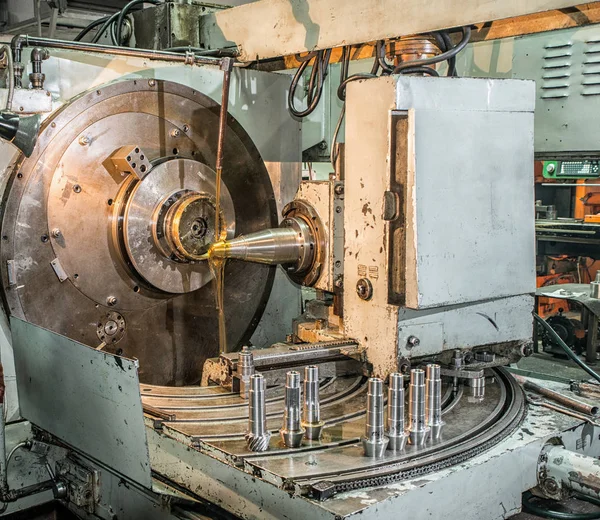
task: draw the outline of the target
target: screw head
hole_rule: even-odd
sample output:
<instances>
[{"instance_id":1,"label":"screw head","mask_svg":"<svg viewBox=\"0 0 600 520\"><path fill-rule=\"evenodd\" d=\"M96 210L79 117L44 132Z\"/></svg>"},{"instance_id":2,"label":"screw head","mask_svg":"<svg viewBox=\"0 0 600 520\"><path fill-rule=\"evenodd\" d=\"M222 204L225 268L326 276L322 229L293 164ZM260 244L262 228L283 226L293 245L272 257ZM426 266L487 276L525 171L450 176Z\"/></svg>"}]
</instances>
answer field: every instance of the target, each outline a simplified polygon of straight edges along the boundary
<instances>
[{"instance_id":1,"label":"screw head","mask_svg":"<svg viewBox=\"0 0 600 520\"><path fill-rule=\"evenodd\" d=\"M51 233L54 238L57 238L61 236L61 232L59 228L54 228Z\"/></svg>"},{"instance_id":2,"label":"screw head","mask_svg":"<svg viewBox=\"0 0 600 520\"><path fill-rule=\"evenodd\" d=\"M544 490L550 494L556 494L559 490L559 486L555 479L549 478L548 479L544 480L543 485Z\"/></svg>"},{"instance_id":3,"label":"screw head","mask_svg":"<svg viewBox=\"0 0 600 520\"><path fill-rule=\"evenodd\" d=\"M117 304L117 298L114 296L109 296L106 301L108 306L113 306Z\"/></svg>"},{"instance_id":4,"label":"screw head","mask_svg":"<svg viewBox=\"0 0 600 520\"><path fill-rule=\"evenodd\" d=\"M76 193L80 193L82 190L81 186L79 184L75 184L73 187L73 191Z\"/></svg>"},{"instance_id":5,"label":"screw head","mask_svg":"<svg viewBox=\"0 0 600 520\"><path fill-rule=\"evenodd\" d=\"M344 186L341 184L337 184L334 189L334 193L337 195L342 195L344 192Z\"/></svg>"},{"instance_id":6,"label":"screw head","mask_svg":"<svg viewBox=\"0 0 600 520\"><path fill-rule=\"evenodd\" d=\"M357 294L361 299L366 301L371 299L373 295L373 288L371 283L367 278L362 278L358 280L356 286L356 290Z\"/></svg>"},{"instance_id":7,"label":"screw head","mask_svg":"<svg viewBox=\"0 0 600 520\"><path fill-rule=\"evenodd\" d=\"M156 81L154 79L150 79L148 82L148 84L150 87L154 87L156 85Z\"/></svg>"},{"instance_id":8,"label":"screw head","mask_svg":"<svg viewBox=\"0 0 600 520\"><path fill-rule=\"evenodd\" d=\"M79 139L79 144L83 146L88 145L91 141L91 139L86 135L81 135Z\"/></svg>"},{"instance_id":9,"label":"screw head","mask_svg":"<svg viewBox=\"0 0 600 520\"><path fill-rule=\"evenodd\" d=\"M549 163L551 164L548 164L546 169L548 173L553 173L555 171L556 167L554 163Z\"/></svg>"},{"instance_id":10,"label":"screw head","mask_svg":"<svg viewBox=\"0 0 600 520\"><path fill-rule=\"evenodd\" d=\"M412 348L416 347L420 345L420 339L417 337L413 335L412 335L408 337L407 342L407 348Z\"/></svg>"},{"instance_id":11,"label":"screw head","mask_svg":"<svg viewBox=\"0 0 600 520\"><path fill-rule=\"evenodd\" d=\"M180 136L180 130L176 128L173 128L170 133L171 137L176 138Z\"/></svg>"}]
</instances>

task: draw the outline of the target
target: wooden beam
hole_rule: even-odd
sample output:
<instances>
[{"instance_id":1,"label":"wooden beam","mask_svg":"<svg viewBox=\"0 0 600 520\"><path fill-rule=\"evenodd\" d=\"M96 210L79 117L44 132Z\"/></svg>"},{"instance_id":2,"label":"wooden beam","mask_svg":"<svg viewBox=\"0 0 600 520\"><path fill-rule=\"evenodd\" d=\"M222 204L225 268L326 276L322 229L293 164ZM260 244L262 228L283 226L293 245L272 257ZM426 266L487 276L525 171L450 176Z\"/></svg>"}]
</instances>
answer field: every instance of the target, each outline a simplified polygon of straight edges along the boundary
<instances>
[{"instance_id":1,"label":"wooden beam","mask_svg":"<svg viewBox=\"0 0 600 520\"><path fill-rule=\"evenodd\" d=\"M600 2L592 2L573 7L518 17L477 24L472 33L471 42L499 39L543 32L600 23ZM352 60L370 58L374 56L374 45L373 42L354 46L351 55ZM296 68L301 64L293 55L284 57L284 68L289 69ZM342 47L333 48L330 63L336 63L341 59Z\"/></svg>"},{"instance_id":2,"label":"wooden beam","mask_svg":"<svg viewBox=\"0 0 600 520\"><path fill-rule=\"evenodd\" d=\"M237 45L243 61L278 57L318 49L330 48L461 26L469 25L556 9L572 8L577 2L565 0L376 0L261 0L257 2L205 15L201 20L201 40L212 47L212 43L228 41Z\"/></svg>"}]
</instances>

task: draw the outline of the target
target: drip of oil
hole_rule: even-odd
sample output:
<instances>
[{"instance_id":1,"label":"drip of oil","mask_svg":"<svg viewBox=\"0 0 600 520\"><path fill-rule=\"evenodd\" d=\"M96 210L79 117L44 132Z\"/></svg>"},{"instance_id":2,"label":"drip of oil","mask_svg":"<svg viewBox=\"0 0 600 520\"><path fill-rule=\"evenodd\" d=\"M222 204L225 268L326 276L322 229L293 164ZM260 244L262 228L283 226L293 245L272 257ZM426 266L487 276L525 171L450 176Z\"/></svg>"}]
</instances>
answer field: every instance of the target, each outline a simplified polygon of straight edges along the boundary
<instances>
[{"instance_id":1,"label":"drip of oil","mask_svg":"<svg viewBox=\"0 0 600 520\"><path fill-rule=\"evenodd\" d=\"M208 261L209 267L214 277L215 283L215 291L216 307L218 315L219 353L227 353L228 351L226 332L226 326L224 310L224 273L226 258L222 258L209 254Z\"/></svg>"}]
</instances>

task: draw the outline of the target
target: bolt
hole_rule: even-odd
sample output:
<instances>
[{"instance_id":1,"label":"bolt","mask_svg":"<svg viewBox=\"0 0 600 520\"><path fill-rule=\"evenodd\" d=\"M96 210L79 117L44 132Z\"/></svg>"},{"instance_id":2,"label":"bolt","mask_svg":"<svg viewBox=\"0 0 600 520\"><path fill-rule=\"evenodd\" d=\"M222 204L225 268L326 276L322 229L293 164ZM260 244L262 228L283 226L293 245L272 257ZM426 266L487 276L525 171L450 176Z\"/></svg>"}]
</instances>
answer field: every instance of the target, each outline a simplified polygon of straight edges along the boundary
<instances>
[{"instance_id":1,"label":"bolt","mask_svg":"<svg viewBox=\"0 0 600 520\"><path fill-rule=\"evenodd\" d=\"M170 133L171 137L176 138L180 136L180 130L176 128L175 128L170 131Z\"/></svg>"},{"instance_id":2,"label":"bolt","mask_svg":"<svg viewBox=\"0 0 600 520\"><path fill-rule=\"evenodd\" d=\"M342 195L344 192L344 185L340 184L337 184L334 189L334 193L337 195Z\"/></svg>"},{"instance_id":3,"label":"bolt","mask_svg":"<svg viewBox=\"0 0 600 520\"><path fill-rule=\"evenodd\" d=\"M156 81L154 79L150 79L148 82L148 84L150 87L154 87L156 85Z\"/></svg>"},{"instance_id":4,"label":"bolt","mask_svg":"<svg viewBox=\"0 0 600 520\"><path fill-rule=\"evenodd\" d=\"M559 490L559 488L558 484L555 479L549 478L545 480L544 479L543 486L545 490L545 491L552 495L556 494Z\"/></svg>"},{"instance_id":5,"label":"bolt","mask_svg":"<svg viewBox=\"0 0 600 520\"><path fill-rule=\"evenodd\" d=\"M184 124L183 127L183 131L187 133L189 130L189 126L186 124Z\"/></svg>"},{"instance_id":6,"label":"bolt","mask_svg":"<svg viewBox=\"0 0 600 520\"><path fill-rule=\"evenodd\" d=\"M341 289L343 288L343 278L341 275L337 277L334 284L336 288Z\"/></svg>"},{"instance_id":7,"label":"bolt","mask_svg":"<svg viewBox=\"0 0 600 520\"><path fill-rule=\"evenodd\" d=\"M548 164L546 169L548 173L553 173L555 171L556 167L554 163L549 163L551 164Z\"/></svg>"},{"instance_id":8,"label":"bolt","mask_svg":"<svg viewBox=\"0 0 600 520\"><path fill-rule=\"evenodd\" d=\"M79 139L79 144L83 146L88 145L91 141L91 139L86 135L81 135Z\"/></svg>"},{"instance_id":9,"label":"bolt","mask_svg":"<svg viewBox=\"0 0 600 520\"><path fill-rule=\"evenodd\" d=\"M364 300L371 300L373 293L373 288L371 283L367 278L362 278L357 281L356 287L356 291L359 297Z\"/></svg>"},{"instance_id":10,"label":"bolt","mask_svg":"<svg viewBox=\"0 0 600 520\"><path fill-rule=\"evenodd\" d=\"M61 232L59 228L54 228L51 233L54 238L57 238L61 236Z\"/></svg>"},{"instance_id":11,"label":"bolt","mask_svg":"<svg viewBox=\"0 0 600 520\"><path fill-rule=\"evenodd\" d=\"M108 296L106 302L107 300L107 305L112 306L116 305L118 300L117 299L115 296Z\"/></svg>"},{"instance_id":12,"label":"bolt","mask_svg":"<svg viewBox=\"0 0 600 520\"><path fill-rule=\"evenodd\" d=\"M532 346L530 345L524 345L522 349L522 354L524 357L528 357L531 356L534 352L534 350Z\"/></svg>"},{"instance_id":13,"label":"bolt","mask_svg":"<svg viewBox=\"0 0 600 520\"><path fill-rule=\"evenodd\" d=\"M79 184L75 184L73 187L73 191L76 193L80 193L82 190L81 186Z\"/></svg>"},{"instance_id":14,"label":"bolt","mask_svg":"<svg viewBox=\"0 0 600 520\"><path fill-rule=\"evenodd\" d=\"M340 206L336 206L335 210L338 214L342 212L342 208Z\"/></svg>"},{"instance_id":15,"label":"bolt","mask_svg":"<svg viewBox=\"0 0 600 520\"><path fill-rule=\"evenodd\" d=\"M420 345L420 339L417 337L413 335L412 335L408 337L407 342L407 348L410 349L416 347Z\"/></svg>"}]
</instances>

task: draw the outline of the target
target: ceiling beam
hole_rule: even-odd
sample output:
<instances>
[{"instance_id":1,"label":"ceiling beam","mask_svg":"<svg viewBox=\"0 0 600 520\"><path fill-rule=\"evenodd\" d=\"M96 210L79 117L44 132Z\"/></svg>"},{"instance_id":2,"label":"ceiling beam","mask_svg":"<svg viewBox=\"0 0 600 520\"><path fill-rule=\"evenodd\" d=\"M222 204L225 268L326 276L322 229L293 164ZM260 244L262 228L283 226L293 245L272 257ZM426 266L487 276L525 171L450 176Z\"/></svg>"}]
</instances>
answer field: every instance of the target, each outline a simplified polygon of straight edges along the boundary
<instances>
[{"instance_id":1,"label":"ceiling beam","mask_svg":"<svg viewBox=\"0 0 600 520\"><path fill-rule=\"evenodd\" d=\"M253 3L201 16L201 41L210 48L236 44L242 61L279 57L317 49L330 48L467 25L471 25L557 9L573 8L578 2L565 0L343 0L262 0Z\"/></svg>"}]
</instances>

